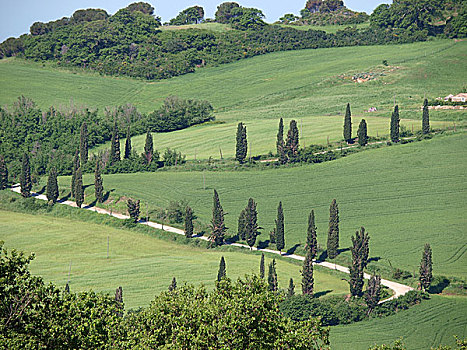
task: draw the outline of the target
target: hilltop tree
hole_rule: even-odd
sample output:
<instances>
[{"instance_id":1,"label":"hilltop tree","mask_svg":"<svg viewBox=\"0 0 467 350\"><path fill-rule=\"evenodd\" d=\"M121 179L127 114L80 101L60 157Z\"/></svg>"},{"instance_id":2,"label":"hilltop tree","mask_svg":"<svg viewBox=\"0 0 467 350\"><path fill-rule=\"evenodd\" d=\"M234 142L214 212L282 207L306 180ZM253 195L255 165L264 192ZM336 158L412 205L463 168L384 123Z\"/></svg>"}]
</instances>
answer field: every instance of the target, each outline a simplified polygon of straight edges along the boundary
<instances>
[{"instance_id":1,"label":"hilltop tree","mask_svg":"<svg viewBox=\"0 0 467 350\"><path fill-rule=\"evenodd\" d=\"M426 99L425 98L423 106L422 125L422 130L423 134L428 134L430 131L429 117L428 100Z\"/></svg>"},{"instance_id":2,"label":"hilltop tree","mask_svg":"<svg viewBox=\"0 0 467 350\"><path fill-rule=\"evenodd\" d=\"M349 269L350 271L350 278L349 282L351 295L359 297L363 295L364 275L364 269L366 266L368 261L369 247L369 235L365 233L365 229L361 227L360 231L356 231L355 237L352 237L352 245L350 248L352 255L352 264Z\"/></svg>"},{"instance_id":3,"label":"hilltop tree","mask_svg":"<svg viewBox=\"0 0 467 350\"><path fill-rule=\"evenodd\" d=\"M152 7L149 3L143 2L136 2L127 6L126 9L131 12L137 11L145 14L152 15L154 14L154 7Z\"/></svg>"},{"instance_id":4,"label":"hilltop tree","mask_svg":"<svg viewBox=\"0 0 467 350\"><path fill-rule=\"evenodd\" d=\"M182 11L174 18L169 21L170 25L177 25L196 24L201 23L204 17L204 11L203 7L197 6L192 6Z\"/></svg>"},{"instance_id":5,"label":"hilltop tree","mask_svg":"<svg viewBox=\"0 0 467 350\"><path fill-rule=\"evenodd\" d=\"M427 242L427 244L425 244L420 265L420 277L419 275L420 286L422 290L427 291L429 288L431 284L433 276L432 275L432 251L430 246Z\"/></svg>"},{"instance_id":6,"label":"hilltop tree","mask_svg":"<svg viewBox=\"0 0 467 350\"><path fill-rule=\"evenodd\" d=\"M390 130L390 137L392 142L399 142L400 138L400 124L399 113L399 109L398 105L396 105L393 112L391 117Z\"/></svg>"},{"instance_id":7,"label":"hilltop tree","mask_svg":"<svg viewBox=\"0 0 467 350\"><path fill-rule=\"evenodd\" d=\"M85 165L87 163L88 159L88 133L87 126L86 122L83 122L80 132L80 150L81 164Z\"/></svg>"},{"instance_id":8,"label":"hilltop tree","mask_svg":"<svg viewBox=\"0 0 467 350\"><path fill-rule=\"evenodd\" d=\"M0 155L0 190L3 190L7 188L8 186L8 169L4 158L3 155Z\"/></svg>"},{"instance_id":9,"label":"hilltop tree","mask_svg":"<svg viewBox=\"0 0 467 350\"><path fill-rule=\"evenodd\" d=\"M220 260L220 262L217 277L217 281L219 282L224 278L226 277L226 266L224 257L222 256Z\"/></svg>"},{"instance_id":10,"label":"hilltop tree","mask_svg":"<svg viewBox=\"0 0 467 350\"><path fill-rule=\"evenodd\" d=\"M347 143L351 143L352 141L352 131L351 114L351 110L350 105L348 102L346 109L345 117L344 118L344 122L343 133L344 139Z\"/></svg>"},{"instance_id":11,"label":"hilltop tree","mask_svg":"<svg viewBox=\"0 0 467 350\"><path fill-rule=\"evenodd\" d=\"M290 278L289 285L287 292L287 296L290 297L294 295L295 295L295 287L294 283L293 278Z\"/></svg>"},{"instance_id":12,"label":"hilltop tree","mask_svg":"<svg viewBox=\"0 0 467 350\"><path fill-rule=\"evenodd\" d=\"M260 263L260 278L264 278L265 274L265 266L264 253L262 253Z\"/></svg>"},{"instance_id":13,"label":"hilltop tree","mask_svg":"<svg viewBox=\"0 0 467 350\"><path fill-rule=\"evenodd\" d=\"M27 153L23 153L22 164L22 170L20 176L21 195L26 198L30 196L30 194L32 187L31 172L30 168L29 157Z\"/></svg>"},{"instance_id":14,"label":"hilltop tree","mask_svg":"<svg viewBox=\"0 0 467 350\"><path fill-rule=\"evenodd\" d=\"M247 155L247 141L246 126L243 125L243 123L239 123L238 125L236 137L236 154L235 159L241 164L243 164Z\"/></svg>"},{"instance_id":15,"label":"hilltop tree","mask_svg":"<svg viewBox=\"0 0 467 350\"><path fill-rule=\"evenodd\" d=\"M362 146L362 147L367 145L368 141L367 128L367 124L365 120L363 119L362 119L359 125L358 132L357 131L358 141L359 145Z\"/></svg>"},{"instance_id":16,"label":"hilltop tree","mask_svg":"<svg viewBox=\"0 0 467 350\"><path fill-rule=\"evenodd\" d=\"M238 3L232 2L224 2L218 6L215 15L216 22L228 24L233 16L232 12L235 8L239 8L240 7Z\"/></svg>"},{"instance_id":17,"label":"hilltop tree","mask_svg":"<svg viewBox=\"0 0 467 350\"><path fill-rule=\"evenodd\" d=\"M115 120L111 139L110 164L113 165L120 161L121 160L120 153L120 144L118 130L117 122Z\"/></svg>"},{"instance_id":18,"label":"hilltop tree","mask_svg":"<svg viewBox=\"0 0 467 350\"><path fill-rule=\"evenodd\" d=\"M256 241L256 237L260 234L259 230L261 229L257 223L257 213L256 204L252 198L250 198L247 205L246 210L246 240L251 249L254 245Z\"/></svg>"},{"instance_id":19,"label":"hilltop tree","mask_svg":"<svg viewBox=\"0 0 467 350\"><path fill-rule=\"evenodd\" d=\"M144 149L143 157L146 163L147 164L151 164L154 154L154 149L152 133L148 129L146 136L145 144Z\"/></svg>"},{"instance_id":20,"label":"hilltop tree","mask_svg":"<svg viewBox=\"0 0 467 350\"><path fill-rule=\"evenodd\" d=\"M80 169L80 162L79 151L78 148L75 152L73 160L72 168L71 185L71 197L74 198L75 198L76 181L76 173L78 169L79 167Z\"/></svg>"},{"instance_id":21,"label":"hilltop tree","mask_svg":"<svg viewBox=\"0 0 467 350\"><path fill-rule=\"evenodd\" d=\"M335 198L330 205L330 213L328 233L327 242L327 255L330 259L334 259L338 255L339 243L339 219L338 206Z\"/></svg>"},{"instance_id":22,"label":"hilltop tree","mask_svg":"<svg viewBox=\"0 0 467 350\"><path fill-rule=\"evenodd\" d=\"M243 209L240 214L238 219L238 223L237 234L240 239L244 241L246 240L247 235L246 231L247 225L247 216L246 209Z\"/></svg>"},{"instance_id":23,"label":"hilltop tree","mask_svg":"<svg viewBox=\"0 0 467 350\"><path fill-rule=\"evenodd\" d=\"M125 145L124 155L124 159L128 159L131 157L131 153L132 147L131 142L130 127L127 128L127 129Z\"/></svg>"},{"instance_id":24,"label":"hilltop tree","mask_svg":"<svg viewBox=\"0 0 467 350\"><path fill-rule=\"evenodd\" d=\"M306 250L306 254L302 270L302 293L305 294L309 295L313 295L314 285L314 278L313 259L311 249L307 247Z\"/></svg>"},{"instance_id":25,"label":"hilltop tree","mask_svg":"<svg viewBox=\"0 0 467 350\"><path fill-rule=\"evenodd\" d=\"M169 291L175 291L177 287L177 285L176 279L174 276L172 280L172 281L168 288Z\"/></svg>"},{"instance_id":26,"label":"hilltop tree","mask_svg":"<svg viewBox=\"0 0 467 350\"><path fill-rule=\"evenodd\" d=\"M56 203L59 193L57 178L57 172L55 168L56 167L52 167L49 172L49 173L46 190L46 195L49 202Z\"/></svg>"},{"instance_id":27,"label":"hilltop tree","mask_svg":"<svg viewBox=\"0 0 467 350\"><path fill-rule=\"evenodd\" d=\"M218 194L216 190L214 190L213 201L213 209L212 211L213 215L211 223L211 234L210 239L213 245L218 246L224 244L224 239L225 233L227 229L224 222L224 212L220 202Z\"/></svg>"},{"instance_id":28,"label":"hilltop tree","mask_svg":"<svg viewBox=\"0 0 467 350\"><path fill-rule=\"evenodd\" d=\"M127 207L130 218L136 223L139 219L140 213L140 200L133 201L131 198L127 200Z\"/></svg>"},{"instance_id":29,"label":"hilltop tree","mask_svg":"<svg viewBox=\"0 0 467 350\"><path fill-rule=\"evenodd\" d=\"M298 154L299 146L299 132L296 121L295 120L291 120L288 133L285 147L288 158L293 161L297 158Z\"/></svg>"},{"instance_id":30,"label":"hilltop tree","mask_svg":"<svg viewBox=\"0 0 467 350\"><path fill-rule=\"evenodd\" d=\"M381 282L381 277L378 275L372 275L368 282L368 284L364 297L369 310L368 309L368 313L372 313L371 312L378 304L380 300Z\"/></svg>"},{"instance_id":31,"label":"hilltop tree","mask_svg":"<svg viewBox=\"0 0 467 350\"><path fill-rule=\"evenodd\" d=\"M309 215L308 222L307 239L305 248L311 250L311 256L313 260L316 257L317 251L317 229L315 225L315 219L314 210L312 210Z\"/></svg>"},{"instance_id":32,"label":"hilltop tree","mask_svg":"<svg viewBox=\"0 0 467 350\"><path fill-rule=\"evenodd\" d=\"M275 233L276 248L281 252L282 248L283 250L285 246L285 240L284 217L282 205L282 202L279 202L278 210L277 214L277 218L275 221L276 226Z\"/></svg>"},{"instance_id":33,"label":"hilltop tree","mask_svg":"<svg viewBox=\"0 0 467 350\"><path fill-rule=\"evenodd\" d=\"M84 192L82 174L81 168L82 167L78 168L76 172L75 185L75 201L78 208L82 208L81 207L84 201Z\"/></svg>"},{"instance_id":34,"label":"hilltop tree","mask_svg":"<svg viewBox=\"0 0 467 350\"><path fill-rule=\"evenodd\" d=\"M188 238L192 238L193 234L193 211L191 207L187 206L186 208L185 217L185 236Z\"/></svg>"},{"instance_id":35,"label":"hilltop tree","mask_svg":"<svg viewBox=\"0 0 467 350\"><path fill-rule=\"evenodd\" d=\"M94 184L95 190L95 197L97 202L99 203L103 203L104 199L104 195L103 180L101 175L100 162L99 160L96 161L95 174Z\"/></svg>"},{"instance_id":36,"label":"hilltop tree","mask_svg":"<svg viewBox=\"0 0 467 350\"><path fill-rule=\"evenodd\" d=\"M269 290L274 292L278 290L278 284L276 268L276 262L274 258L270 264L269 263L268 278L268 286Z\"/></svg>"}]
</instances>

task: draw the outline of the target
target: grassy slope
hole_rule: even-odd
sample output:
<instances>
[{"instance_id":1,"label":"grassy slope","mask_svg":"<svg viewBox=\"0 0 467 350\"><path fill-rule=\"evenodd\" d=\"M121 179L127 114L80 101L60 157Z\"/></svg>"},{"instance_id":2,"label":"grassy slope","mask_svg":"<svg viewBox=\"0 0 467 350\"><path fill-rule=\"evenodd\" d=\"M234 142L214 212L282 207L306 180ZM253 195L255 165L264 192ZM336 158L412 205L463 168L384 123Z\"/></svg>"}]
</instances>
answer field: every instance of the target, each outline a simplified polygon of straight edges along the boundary
<instances>
[{"instance_id":1,"label":"grassy slope","mask_svg":"<svg viewBox=\"0 0 467 350\"><path fill-rule=\"evenodd\" d=\"M36 258L31 265L32 273L40 275L60 286L67 282L70 260L72 263L70 285L73 290L91 289L113 293L118 286L123 286L125 303L128 309L148 305L156 293L166 289L175 275L179 284L186 282L198 284L202 283L211 288L214 284L221 255L226 259L227 273L230 278L258 272L260 256L245 253L210 250L172 243L132 231L128 231L90 223L61 218L16 213L0 210L0 239L5 241L6 248L22 250L36 253ZM331 290L335 293L347 293L348 285L337 276L315 270L317 291ZM294 278L299 292L300 266L279 259L277 267L280 287L287 288L290 277ZM106 259L107 236L110 236L110 259ZM266 257L266 264L271 260Z\"/></svg>"},{"instance_id":2,"label":"grassy slope","mask_svg":"<svg viewBox=\"0 0 467 350\"><path fill-rule=\"evenodd\" d=\"M286 27L295 28L294 29L306 31L311 29L324 31L328 33L335 33L339 30L343 30L348 27L360 29L364 29L369 27L369 22L363 22L365 23L361 23L354 25L348 24L350 25L326 25L322 26L314 25L282 25L280 26Z\"/></svg>"},{"instance_id":3,"label":"grassy slope","mask_svg":"<svg viewBox=\"0 0 467 350\"><path fill-rule=\"evenodd\" d=\"M454 334L461 338L467 337L467 298L451 298L432 296L432 300L425 301L420 305L415 306L408 310L402 311L395 315L380 319L375 319L345 326L339 326L331 328L331 342L332 348L338 350L342 349L365 350L375 344L391 344L397 339L402 338L408 349L415 350L425 350L443 344L455 345Z\"/></svg>"},{"instance_id":4,"label":"grassy slope","mask_svg":"<svg viewBox=\"0 0 467 350\"><path fill-rule=\"evenodd\" d=\"M237 216L251 196L258 202L259 224L266 229L261 239L265 240L273 226L279 199L284 203L287 249L305 241L307 217L310 210L314 208L317 216L318 240L321 245L325 245L329 205L332 199L336 198L339 205L341 228L341 243L343 247L349 246L351 234L362 225L369 231L371 238L371 256L382 258L381 263L388 264L387 258L395 265L407 269L412 272L417 270L424 243L429 242L433 248L435 273L467 278L467 259L465 239L467 221L464 215L467 209L465 179L467 159L467 139L464 133L411 144L371 150L331 162L285 169L255 171L205 172L207 189L203 191L203 176L201 172L168 172L110 175L103 176L106 190L115 189L114 196L124 195L140 199L152 206L167 207L170 200L187 199L200 219L207 223L210 219L212 203L212 188L217 189L227 217L227 226L235 233ZM61 178L61 184L68 186L70 178ZM92 183L93 177L89 175L84 178L86 183Z\"/></svg>"}]
</instances>

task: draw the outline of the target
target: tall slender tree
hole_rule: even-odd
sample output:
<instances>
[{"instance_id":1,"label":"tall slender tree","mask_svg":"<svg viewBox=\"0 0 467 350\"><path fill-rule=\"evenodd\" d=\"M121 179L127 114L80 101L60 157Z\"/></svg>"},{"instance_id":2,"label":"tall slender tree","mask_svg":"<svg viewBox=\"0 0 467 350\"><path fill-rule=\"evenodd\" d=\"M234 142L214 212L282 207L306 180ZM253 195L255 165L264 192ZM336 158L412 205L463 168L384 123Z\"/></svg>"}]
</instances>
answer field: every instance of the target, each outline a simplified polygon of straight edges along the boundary
<instances>
[{"instance_id":1,"label":"tall slender tree","mask_svg":"<svg viewBox=\"0 0 467 350\"><path fill-rule=\"evenodd\" d=\"M121 160L120 153L120 143L118 129L117 123L115 120L111 139L110 161L111 165L115 164Z\"/></svg>"},{"instance_id":2,"label":"tall slender tree","mask_svg":"<svg viewBox=\"0 0 467 350\"><path fill-rule=\"evenodd\" d=\"M124 155L124 159L129 159L131 156L132 147L131 140L130 128L128 125L126 136L125 146Z\"/></svg>"},{"instance_id":3,"label":"tall slender tree","mask_svg":"<svg viewBox=\"0 0 467 350\"><path fill-rule=\"evenodd\" d=\"M276 145L277 155L279 155L281 150L283 150L284 146L284 134L283 136L284 129L283 118L280 118L277 136Z\"/></svg>"},{"instance_id":4,"label":"tall slender tree","mask_svg":"<svg viewBox=\"0 0 467 350\"><path fill-rule=\"evenodd\" d=\"M55 168L56 167L52 167L49 172L46 190L46 194L48 201L54 204L55 204L58 198L59 192L57 180L57 172Z\"/></svg>"},{"instance_id":5,"label":"tall slender tree","mask_svg":"<svg viewBox=\"0 0 467 350\"><path fill-rule=\"evenodd\" d=\"M314 285L314 277L313 260L312 256L311 249L307 247L306 252L305 260L304 261L302 271L302 293L305 294L309 295L313 295Z\"/></svg>"},{"instance_id":6,"label":"tall slender tree","mask_svg":"<svg viewBox=\"0 0 467 350\"><path fill-rule=\"evenodd\" d=\"M127 203L127 207L130 218L136 223L139 219L140 213L140 200L136 200L128 199Z\"/></svg>"},{"instance_id":7,"label":"tall slender tree","mask_svg":"<svg viewBox=\"0 0 467 350\"><path fill-rule=\"evenodd\" d=\"M362 145L362 147L367 145L368 141L367 128L367 124L365 120L366 119L362 119L359 125L358 132L357 130L358 142L361 147Z\"/></svg>"},{"instance_id":8,"label":"tall slender tree","mask_svg":"<svg viewBox=\"0 0 467 350\"><path fill-rule=\"evenodd\" d=\"M81 168L78 168L76 172L75 187L75 201L78 208L82 208L81 207L84 201L84 192L82 174Z\"/></svg>"},{"instance_id":9,"label":"tall slender tree","mask_svg":"<svg viewBox=\"0 0 467 350\"><path fill-rule=\"evenodd\" d=\"M236 137L236 154L235 159L241 164L243 164L247 155L247 149L248 147L247 142L247 138L246 127L243 123L239 123L238 125Z\"/></svg>"},{"instance_id":10,"label":"tall slender tree","mask_svg":"<svg viewBox=\"0 0 467 350\"><path fill-rule=\"evenodd\" d=\"M398 105L396 105L393 112L391 117L390 130L390 137L392 142L399 142L400 138L400 124L399 113L399 109Z\"/></svg>"},{"instance_id":11,"label":"tall slender tree","mask_svg":"<svg viewBox=\"0 0 467 350\"><path fill-rule=\"evenodd\" d=\"M122 317L123 315L124 304L123 301L123 295L122 288L121 286L116 289L115 297L115 301L117 304L119 310L117 313L118 316Z\"/></svg>"},{"instance_id":12,"label":"tall slender tree","mask_svg":"<svg viewBox=\"0 0 467 350\"><path fill-rule=\"evenodd\" d=\"M368 285L364 296L365 298L366 303L368 307L368 314L370 314L378 304L380 300L381 284L381 277L378 275L372 275L368 282Z\"/></svg>"},{"instance_id":13,"label":"tall slender tree","mask_svg":"<svg viewBox=\"0 0 467 350\"><path fill-rule=\"evenodd\" d=\"M85 165L87 163L88 159L88 133L87 126L86 122L83 122L80 132L80 150L81 164Z\"/></svg>"},{"instance_id":14,"label":"tall slender tree","mask_svg":"<svg viewBox=\"0 0 467 350\"><path fill-rule=\"evenodd\" d=\"M310 249L312 258L313 259L316 257L317 253L317 229L315 225L315 219L314 210L311 210L308 220L308 227L307 234L306 249Z\"/></svg>"},{"instance_id":15,"label":"tall slender tree","mask_svg":"<svg viewBox=\"0 0 467 350\"><path fill-rule=\"evenodd\" d=\"M423 134L428 134L430 131L429 112L428 104L428 100L426 99L425 98L423 106L422 125L422 130Z\"/></svg>"},{"instance_id":16,"label":"tall slender tree","mask_svg":"<svg viewBox=\"0 0 467 350\"><path fill-rule=\"evenodd\" d=\"M286 142L286 150L288 158L292 161L296 160L297 156L298 156L299 144L299 132L296 121L295 120L291 120Z\"/></svg>"},{"instance_id":17,"label":"tall slender tree","mask_svg":"<svg viewBox=\"0 0 467 350\"><path fill-rule=\"evenodd\" d=\"M29 197L32 187L31 172L30 168L29 157L27 153L23 153L22 164L22 170L20 176L21 195L24 197Z\"/></svg>"},{"instance_id":18,"label":"tall slender tree","mask_svg":"<svg viewBox=\"0 0 467 350\"><path fill-rule=\"evenodd\" d=\"M193 211L191 207L187 206L186 208L185 215L185 236L188 238L192 238L193 234Z\"/></svg>"},{"instance_id":19,"label":"tall slender tree","mask_svg":"<svg viewBox=\"0 0 467 350\"><path fill-rule=\"evenodd\" d=\"M226 277L226 266L224 257L222 255L220 262L217 277L217 281L219 282L224 278Z\"/></svg>"},{"instance_id":20,"label":"tall slender tree","mask_svg":"<svg viewBox=\"0 0 467 350\"><path fill-rule=\"evenodd\" d=\"M334 259L338 255L339 243L339 219L338 206L335 198L330 205L330 213L328 233L327 242L327 254L330 259Z\"/></svg>"},{"instance_id":21,"label":"tall slender tree","mask_svg":"<svg viewBox=\"0 0 467 350\"><path fill-rule=\"evenodd\" d=\"M95 197L97 202L99 203L103 203L104 199L104 192L102 175L101 174L100 163L99 158L96 162L95 173L94 183L95 191Z\"/></svg>"},{"instance_id":22,"label":"tall slender tree","mask_svg":"<svg viewBox=\"0 0 467 350\"><path fill-rule=\"evenodd\" d=\"M154 147L152 133L148 129L146 136L145 144L144 149L143 157L145 161L147 164L151 164L154 154Z\"/></svg>"},{"instance_id":23,"label":"tall slender tree","mask_svg":"<svg viewBox=\"0 0 467 350\"><path fill-rule=\"evenodd\" d=\"M224 239L225 233L227 229L225 225L224 218L224 212L220 202L218 194L216 190L214 190L213 203L213 209L212 211L213 215L211 223L211 234L210 239L212 243L216 246L222 245L224 243Z\"/></svg>"},{"instance_id":24,"label":"tall slender tree","mask_svg":"<svg viewBox=\"0 0 467 350\"><path fill-rule=\"evenodd\" d=\"M3 190L7 188L8 186L8 169L4 158L3 155L0 155L0 190Z\"/></svg>"},{"instance_id":25,"label":"tall slender tree","mask_svg":"<svg viewBox=\"0 0 467 350\"><path fill-rule=\"evenodd\" d=\"M177 285L176 279L174 276L172 280L172 281L168 288L169 291L175 291L177 287Z\"/></svg>"},{"instance_id":26,"label":"tall slender tree","mask_svg":"<svg viewBox=\"0 0 467 350\"><path fill-rule=\"evenodd\" d=\"M419 269L420 274L419 278L421 289L425 291L428 290L431 284L432 280L432 250L430 246L430 244L426 243L428 244L425 244L420 265L420 271Z\"/></svg>"},{"instance_id":27,"label":"tall slender tree","mask_svg":"<svg viewBox=\"0 0 467 350\"><path fill-rule=\"evenodd\" d=\"M270 291L274 291L273 292L278 290L278 284L276 268L276 262L274 258L270 264L269 263L268 278L268 287Z\"/></svg>"},{"instance_id":28,"label":"tall slender tree","mask_svg":"<svg viewBox=\"0 0 467 350\"><path fill-rule=\"evenodd\" d=\"M287 293L287 296L290 297L294 295L295 295L295 287L294 283L293 278L290 278L289 285Z\"/></svg>"},{"instance_id":29,"label":"tall slender tree","mask_svg":"<svg viewBox=\"0 0 467 350\"><path fill-rule=\"evenodd\" d=\"M254 200L250 198L247 205L246 210L246 240L248 245L252 248L256 241L256 237L260 234L259 230L262 228L257 225L257 213L256 204Z\"/></svg>"},{"instance_id":30,"label":"tall slender tree","mask_svg":"<svg viewBox=\"0 0 467 350\"><path fill-rule=\"evenodd\" d=\"M284 250L285 244L285 234L284 221L284 217L282 205L282 202L279 202L278 210L277 214L277 218L275 221L276 226L275 233L276 248L281 252L283 248Z\"/></svg>"},{"instance_id":31,"label":"tall slender tree","mask_svg":"<svg viewBox=\"0 0 467 350\"><path fill-rule=\"evenodd\" d=\"M349 269L350 271L350 278L349 282L351 295L359 297L363 295L364 275L364 269L367 265L369 249L369 235L365 233L365 229L362 227L360 231L356 231L355 237L352 237L352 245L350 248L352 255L352 263Z\"/></svg>"},{"instance_id":32,"label":"tall slender tree","mask_svg":"<svg viewBox=\"0 0 467 350\"><path fill-rule=\"evenodd\" d=\"M246 209L243 209L240 214L238 220L237 234L240 239L244 241L246 240L247 234L246 230L247 228L247 214Z\"/></svg>"},{"instance_id":33,"label":"tall slender tree","mask_svg":"<svg viewBox=\"0 0 467 350\"><path fill-rule=\"evenodd\" d=\"M347 143L351 143L352 141L352 131L351 114L351 110L350 105L348 102L346 109L345 117L344 118L344 122L343 133L344 139Z\"/></svg>"},{"instance_id":34,"label":"tall slender tree","mask_svg":"<svg viewBox=\"0 0 467 350\"><path fill-rule=\"evenodd\" d=\"M265 274L265 266L264 253L262 253L260 263L260 278L264 278Z\"/></svg>"},{"instance_id":35,"label":"tall slender tree","mask_svg":"<svg viewBox=\"0 0 467 350\"><path fill-rule=\"evenodd\" d=\"M80 169L80 160L79 151L80 150L76 149L73 160L72 168L71 187L71 197L74 198L75 198L76 181L76 173L78 169L79 167Z\"/></svg>"}]
</instances>

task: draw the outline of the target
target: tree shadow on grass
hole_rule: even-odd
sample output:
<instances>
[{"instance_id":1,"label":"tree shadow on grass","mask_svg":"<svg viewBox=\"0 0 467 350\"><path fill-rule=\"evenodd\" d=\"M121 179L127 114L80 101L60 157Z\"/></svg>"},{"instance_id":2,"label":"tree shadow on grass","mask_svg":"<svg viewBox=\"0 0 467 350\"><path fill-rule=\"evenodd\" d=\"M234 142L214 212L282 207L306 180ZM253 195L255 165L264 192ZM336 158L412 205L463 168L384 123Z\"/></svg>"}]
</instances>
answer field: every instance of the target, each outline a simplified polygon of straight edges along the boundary
<instances>
[{"instance_id":1,"label":"tree shadow on grass","mask_svg":"<svg viewBox=\"0 0 467 350\"><path fill-rule=\"evenodd\" d=\"M368 259L368 263L375 261L373 262L377 262L382 259L381 258L381 257L372 257Z\"/></svg>"},{"instance_id":2,"label":"tree shadow on grass","mask_svg":"<svg viewBox=\"0 0 467 350\"><path fill-rule=\"evenodd\" d=\"M66 201L71 199L71 195L70 191L67 195L57 200L58 203L62 203Z\"/></svg>"},{"instance_id":3,"label":"tree shadow on grass","mask_svg":"<svg viewBox=\"0 0 467 350\"><path fill-rule=\"evenodd\" d=\"M433 294L437 294L441 293L444 289L450 285L450 280L443 276L438 277L440 278L435 278L435 281L432 281L436 283L437 284L432 283L428 290L428 293Z\"/></svg>"},{"instance_id":4,"label":"tree shadow on grass","mask_svg":"<svg viewBox=\"0 0 467 350\"><path fill-rule=\"evenodd\" d=\"M83 190L87 189L89 187L94 186L94 184L89 184L87 185L83 185Z\"/></svg>"},{"instance_id":5,"label":"tree shadow on grass","mask_svg":"<svg viewBox=\"0 0 467 350\"><path fill-rule=\"evenodd\" d=\"M340 254L345 252L350 251L350 248L341 248L343 249L338 249L337 255L341 255Z\"/></svg>"},{"instance_id":6,"label":"tree shadow on grass","mask_svg":"<svg viewBox=\"0 0 467 350\"><path fill-rule=\"evenodd\" d=\"M267 240L263 241L259 241L257 245L257 248L260 249L264 249L268 247L269 247L270 241L271 240Z\"/></svg>"},{"instance_id":7,"label":"tree shadow on grass","mask_svg":"<svg viewBox=\"0 0 467 350\"><path fill-rule=\"evenodd\" d=\"M39 195L44 193L46 189L46 186L44 186L38 191L35 192Z\"/></svg>"},{"instance_id":8,"label":"tree shadow on grass","mask_svg":"<svg viewBox=\"0 0 467 350\"><path fill-rule=\"evenodd\" d=\"M240 237L238 235L237 233L237 235L230 237L229 236L226 240L226 244L227 243L229 244L238 242Z\"/></svg>"},{"instance_id":9,"label":"tree shadow on grass","mask_svg":"<svg viewBox=\"0 0 467 350\"><path fill-rule=\"evenodd\" d=\"M334 290L324 290L326 291L321 291L313 294L314 298L320 298L320 297L330 293Z\"/></svg>"},{"instance_id":10,"label":"tree shadow on grass","mask_svg":"<svg viewBox=\"0 0 467 350\"><path fill-rule=\"evenodd\" d=\"M290 248L286 251L285 255L291 255L295 253L296 249L300 246L302 245L300 244L295 244L294 246Z\"/></svg>"},{"instance_id":11,"label":"tree shadow on grass","mask_svg":"<svg viewBox=\"0 0 467 350\"><path fill-rule=\"evenodd\" d=\"M317 256L316 262L321 262L325 261L328 256L327 254L327 250L324 250L319 256L318 258Z\"/></svg>"},{"instance_id":12,"label":"tree shadow on grass","mask_svg":"<svg viewBox=\"0 0 467 350\"><path fill-rule=\"evenodd\" d=\"M103 198L103 202L107 201L109 199L110 195L110 193L115 191L115 189L112 189L108 191L104 194Z\"/></svg>"}]
</instances>

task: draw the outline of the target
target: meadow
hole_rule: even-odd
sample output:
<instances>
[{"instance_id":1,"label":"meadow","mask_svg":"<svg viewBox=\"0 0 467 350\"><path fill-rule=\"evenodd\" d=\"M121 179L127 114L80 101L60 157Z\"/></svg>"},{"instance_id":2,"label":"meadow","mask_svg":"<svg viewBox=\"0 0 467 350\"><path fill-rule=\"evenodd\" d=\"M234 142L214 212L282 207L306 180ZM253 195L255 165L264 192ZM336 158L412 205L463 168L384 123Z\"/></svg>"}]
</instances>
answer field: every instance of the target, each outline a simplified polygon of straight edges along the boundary
<instances>
[{"instance_id":1,"label":"meadow","mask_svg":"<svg viewBox=\"0 0 467 350\"><path fill-rule=\"evenodd\" d=\"M122 286L126 309L147 306L159 292L166 290L175 276L179 285L184 283L203 284L210 289L214 287L221 256L225 257L228 277L232 279L259 271L260 255L237 251L208 250L203 248L185 245L155 238L149 232L144 233L110 227L90 222L81 221L74 218L63 218L45 215L33 215L0 210L0 239L4 241L7 249L15 249L35 253L36 257L31 264L31 272L63 288L69 279L72 291L88 290L101 291L113 294L118 286ZM337 275L316 269L315 274L316 291L337 294L344 294L348 292L348 285ZM300 284L300 266L280 259L276 261L280 288L287 289L290 277L294 279L297 293L301 293ZM107 258L107 240L109 236L109 244L109 258ZM273 259L267 255L266 260L266 265ZM100 214L86 213L94 216ZM71 273L68 277L71 265Z\"/></svg>"}]
</instances>

